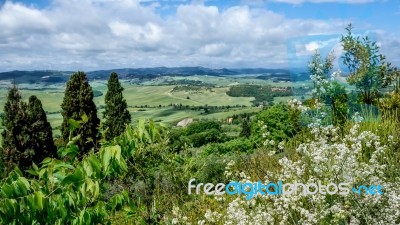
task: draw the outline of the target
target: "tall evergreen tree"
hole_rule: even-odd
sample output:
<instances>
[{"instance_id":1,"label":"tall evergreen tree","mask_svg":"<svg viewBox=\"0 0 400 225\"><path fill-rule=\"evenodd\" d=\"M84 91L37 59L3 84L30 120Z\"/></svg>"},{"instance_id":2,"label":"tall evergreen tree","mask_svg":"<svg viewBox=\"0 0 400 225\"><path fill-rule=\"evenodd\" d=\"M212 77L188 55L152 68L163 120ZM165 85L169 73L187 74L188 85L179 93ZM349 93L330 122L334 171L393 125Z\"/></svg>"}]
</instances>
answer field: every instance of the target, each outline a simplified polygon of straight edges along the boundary
<instances>
[{"instance_id":1,"label":"tall evergreen tree","mask_svg":"<svg viewBox=\"0 0 400 225\"><path fill-rule=\"evenodd\" d=\"M246 138L250 137L251 133L250 120L250 118L247 114L246 118L243 118L242 127L242 129L239 135L241 137L246 137Z\"/></svg>"},{"instance_id":2,"label":"tall evergreen tree","mask_svg":"<svg viewBox=\"0 0 400 225\"><path fill-rule=\"evenodd\" d=\"M63 119L61 129L63 141L68 142L71 131L73 136L81 135L81 138L76 143L80 148L80 153L81 155L88 152L97 142L99 138L98 132L98 128L100 121L97 115L97 111L96 106L93 100L93 91L84 72L78 72L73 74L67 84L63 101L61 106ZM69 120L71 119L79 121L83 115L87 115L87 121L81 125L79 129L71 130Z\"/></svg>"},{"instance_id":3,"label":"tall evergreen tree","mask_svg":"<svg viewBox=\"0 0 400 225\"><path fill-rule=\"evenodd\" d=\"M127 108L127 104L124 98L122 93L124 89L119 81L117 73L113 72L110 76L108 82L108 90L105 97L105 105L106 103L104 114L104 120L105 118L104 126L106 130L106 139L108 140L112 139L117 136L118 136L125 130L126 124L131 123L131 116Z\"/></svg>"},{"instance_id":4,"label":"tall evergreen tree","mask_svg":"<svg viewBox=\"0 0 400 225\"><path fill-rule=\"evenodd\" d=\"M2 123L3 127L2 136L2 156L4 167L6 173L12 170L16 165L22 170L28 169L32 164L34 154L33 150L29 148L29 122L27 112L27 105L22 101L22 97L15 84L9 91L7 98L7 102L5 103Z\"/></svg>"},{"instance_id":5,"label":"tall evergreen tree","mask_svg":"<svg viewBox=\"0 0 400 225\"><path fill-rule=\"evenodd\" d=\"M43 110L41 101L35 96L31 96L29 99L28 108L28 115L30 127L30 140L29 147L31 147L35 153L34 157L33 162L38 163L42 162L44 158L49 157L56 157L57 153L56 148L54 144L53 137L52 128L50 124L47 120L46 112Z\"/></svg>"}]
</instances>

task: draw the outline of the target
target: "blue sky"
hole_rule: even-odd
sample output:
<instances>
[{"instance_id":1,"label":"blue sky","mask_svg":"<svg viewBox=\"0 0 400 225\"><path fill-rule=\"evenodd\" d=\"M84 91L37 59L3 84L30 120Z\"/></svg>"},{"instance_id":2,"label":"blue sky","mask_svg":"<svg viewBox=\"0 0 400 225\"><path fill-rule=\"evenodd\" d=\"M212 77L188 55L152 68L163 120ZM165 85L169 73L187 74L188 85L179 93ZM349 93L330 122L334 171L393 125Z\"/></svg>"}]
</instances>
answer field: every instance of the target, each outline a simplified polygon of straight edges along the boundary
<instances>
[{"instance_id":1,"label":"blue sky","mask_svg":"<svg viewBox=\"0 0 400 225\"><path fill-rule=\"evenodd\" d=\"M339 39L349 21L354 24L357 34L370 36L380 44L382 51L393 64L400 65L400 2L388 0L232 0L228 1L212 0L164 0L160 1L142 0L18 0L0 1L1 6L0 13L0 71L48 69L57 70L90 70L135 67L174 66L203 66L216 68L255 67L283 68L294 67L305 67L312 54L317 49L324 55L334 50L339 66L341 51Z\"/></svg>"}]
</instances>

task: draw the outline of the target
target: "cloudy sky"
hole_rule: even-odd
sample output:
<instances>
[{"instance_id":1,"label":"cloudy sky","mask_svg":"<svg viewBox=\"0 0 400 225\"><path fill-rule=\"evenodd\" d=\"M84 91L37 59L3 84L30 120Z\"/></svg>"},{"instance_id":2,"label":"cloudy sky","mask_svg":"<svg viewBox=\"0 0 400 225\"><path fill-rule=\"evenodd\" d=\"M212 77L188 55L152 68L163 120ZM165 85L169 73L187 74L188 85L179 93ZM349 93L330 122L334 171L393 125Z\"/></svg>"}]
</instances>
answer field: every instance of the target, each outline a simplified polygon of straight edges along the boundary
<instances>
[{"instance_id":1,"label":"cloudy sky","mask_svg":"<svg viewBox=\"0 0 400 225\"><path fill-rule=\"evenodd\" d=\"M305 67L313 51L318 48L324 55L333 50L340 59L340 37L348 23L353 23L357 34L370 36L380 44L383 53L395 64L400 65L400 2L396 0L223 0L45 0L0 0L0 71L21 70L93 70L119 68L195 66L218 68L258 67L271 68Z\"/></svg>"}]
</instances>

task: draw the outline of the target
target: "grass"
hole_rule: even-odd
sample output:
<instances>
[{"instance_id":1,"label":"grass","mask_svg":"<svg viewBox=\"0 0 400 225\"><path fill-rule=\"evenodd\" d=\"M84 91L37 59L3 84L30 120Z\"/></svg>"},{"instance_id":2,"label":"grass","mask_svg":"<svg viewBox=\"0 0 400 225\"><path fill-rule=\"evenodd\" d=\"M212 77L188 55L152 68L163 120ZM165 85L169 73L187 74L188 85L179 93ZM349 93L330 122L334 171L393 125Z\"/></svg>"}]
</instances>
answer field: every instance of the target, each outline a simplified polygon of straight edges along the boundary
<instances>
[{"instance_id":1,"label":"grass","mask_svg":"<svg viewBox=\"0 0 400 225\"><path fill-rule=\"evenodd\" d=\"M230 85L241 84L251 84L281 86L284 87L290 86L294 87L303 86L304 83L281 82L277 83L267 80L263 80L255 79L255 76L235 76L217 77L200 75L202 76L176 77L163 77L155 81L143 82L147 85L131 85L126 81L122 81L124 88L124 95L134 121L139 119L146 118L165 123L173 124L185 118L203 119L201 118L221 120L238 113L259 111L260 109L252 107L251 108L253 97L230 97L226 93ZM57 112L61 110L61 104L64 97L64 85L52 85L47 88L37 87L34 85L29 86L22 84L18 86L25 89L21 90L24 101L27 101L31 95L36 95L42 102L44 110L48 112ZM173 85L159 85L155 86L155 84L173 80L184 80L182 79L202 81L202 82L218 86L209 90L204 89L199 91L181 91L171 92L175 86ZM237 108L210 114L201 114L202 111L184 110L177 110L170 106L174 104L178 104L193 106L232 106L243 105L247 108ZM94 101L97 106L104 105L104 98L107 91L107 81L92 81L91 84L93 90L101 91L104 95L94 98ZM53 128L61 127L62 117L60 113L54 113L46 115ZM7 98L8 88L0 88L0 113L3 109ZM286 101L289 97L275 98L276 101ZM59 134L59 130L55 129L53 134ZM98 116L102 118L101 112L98 112ZM138 107L143 107L140 111ZM157 108L161 105L163 107Z\"/></svg>"}]
</instances>

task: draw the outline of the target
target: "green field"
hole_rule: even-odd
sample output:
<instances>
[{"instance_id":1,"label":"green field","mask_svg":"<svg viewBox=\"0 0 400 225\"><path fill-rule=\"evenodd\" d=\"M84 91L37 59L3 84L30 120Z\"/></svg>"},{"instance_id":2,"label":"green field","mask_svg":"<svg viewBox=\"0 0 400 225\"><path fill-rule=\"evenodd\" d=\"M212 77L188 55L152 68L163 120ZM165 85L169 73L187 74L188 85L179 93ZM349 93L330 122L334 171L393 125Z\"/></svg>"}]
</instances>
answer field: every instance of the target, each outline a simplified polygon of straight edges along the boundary
<instances>
[{"instance_id":1,"label":"green field","mask_svg":"<svg viewBox=\"0 0 400 225\"><path fill-rule=\"evenodd\" d=\"M226 117L245 112L250 112L259 111L260 109L252 106L253 97L229 97L226 93L230 86L220 86L208 89L202 89L199 91L172 91L176 85L131 85L127 82L122 81L124 88L124 96L128 104L133 119L136 120L142 118L152 119L159 122L173 124L185 118L190 118L199 119L203 118L214 119L225 119ZM62 124L62 118L60 113L55 113L61 111L61 104L64 97L64 87L61 85L56 86L52 84L51 88L33 89L26 89L25 85L21 91L24 100L27 101L30 95L36 95L42 102L45 111L50 112L47 117L52 126L55 130L55 135L60 132L56 129ZM229 106L232 108L205 115L202 110L180 109L175 109L172 105L181 105L190 107L197 106ZM94 90L101 91L104 95L94 98L95 104L98 106L104 105L104 97L107 90L106 81L96 81L90 83ZM201 78L203 82L213 82L223 84L230 84L231 80L225 78L211 77L207 76ZM7 88L0 88L0 113L3 109L7 98ZM191 79L201 79L198 77L191 77ZM99 110L99 117L101 117L101 110ZM178 77L173 79L182 79Z\"/></svg>"}]
</instances>

